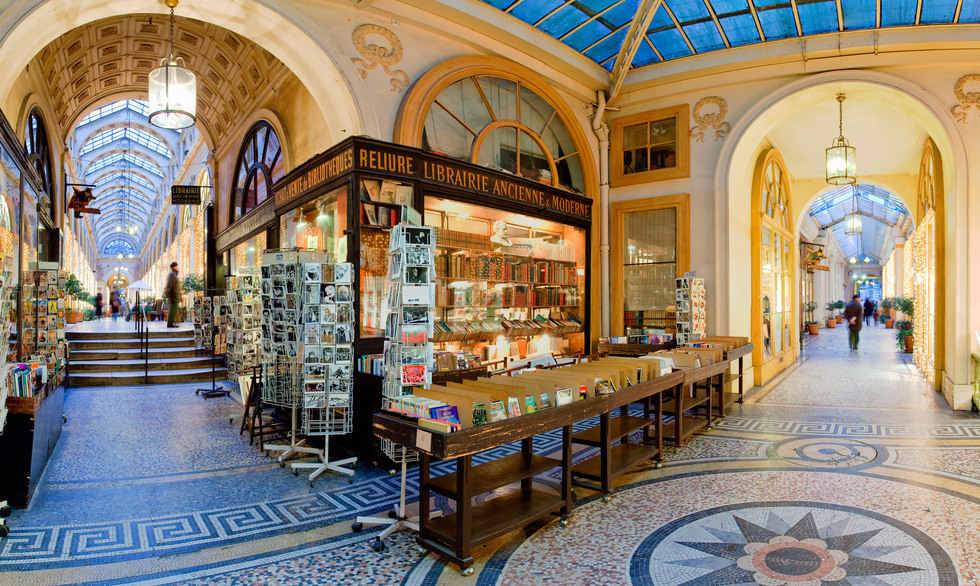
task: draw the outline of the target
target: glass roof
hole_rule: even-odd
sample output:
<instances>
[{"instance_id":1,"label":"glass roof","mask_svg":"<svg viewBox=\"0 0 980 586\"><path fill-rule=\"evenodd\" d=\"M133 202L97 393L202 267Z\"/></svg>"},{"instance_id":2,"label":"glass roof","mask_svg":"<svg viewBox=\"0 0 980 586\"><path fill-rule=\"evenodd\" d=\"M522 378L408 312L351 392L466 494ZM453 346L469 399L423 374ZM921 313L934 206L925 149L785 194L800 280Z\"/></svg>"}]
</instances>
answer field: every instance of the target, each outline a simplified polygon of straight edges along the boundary
<instances>
[{"instance_id":1,"label":"glass roof","mask_svg":"<svg viewBox=\"0 0 980 586\"><path fill-rule=\"evenodd\" d=\"M109 255L116 255L120 254L127 255L135 255L136 252L131 244L125 240L117 239L109 242L105 247L104 254Z\"/></svg>"},{"instance_id":2,"label":"glass roof","mask_svg":"<svg viewBox=\"0 0 980 586\"><path fill-rule=\"evenodd\" d=\"M100 158L86 171L87 175L109 166L120 166L119 163L126 162L146 170L155 175L162 178L163 174L158 165L144 157L127 152L128 153L118 153Z\"/></svg>"},{"instance_id":3,"label":"glass roof","mask_svg":"<svg viewBox=\"0 0 980 586\"><path fill-rule=\"evenodd\" d=\"M137 100L122 100L124 101L115 102L102 107L92 112L83 118L78 125L80 127L89 123L97 121L112 114L128 109L144 117L148 117L149 113L148 102Z\"/></svg>"},{"instance_id":4,"label":"glass roof","mask_svg":"<svg viewBox=\"0 0 980 586\"><path fill-rule=\"evenodd\" d=\"M883 250L894 226L907 212L904 202L899 197L880 187L869 185L841 186L821 196L810 207L809 213L821 227L832 230L835 238L848 258L856 257L860 261L867 257L873 262L881 262L880 255L888 252ZM862 229L860 234L846 234L846 216L855 211L855 191L857 204L856 209L861 215Z\"/></svg>"},{"instance_id":5,"label":"glass roof","mask_svg":"<svg viewBox=\"0 0 980 586\"><path fill-rule=\"evenodd\" d=\"M884 2L873 0L665 0L658 6L631 66L637 67L705 52L787 38L861 29L972 23L980 22L980 0L936 0L928 2L908 0ZM595 61L610 71L639 5L640 0L482 0L487 3L542 31Z\"/></svg>"},{"instance_id":6,"label":"glass roof","mask_svg":"<svg viewBox=\"0 0 980 586\"><path fill-rule=\"evenodd\" d=\"M78 154L81 156L119 140L127 139L135 142L169 158L171 155L169 147L152 135L136 128L129 127L127 128L116 128L102 132L88 140Z\"/></svg>"},{"instance_id":7,"label":"glass roof","mask_svg":"<svg viewBox=\"0 0 980 586\"><path fill-rule=\"evenodd\" d=\"M153 184L142 177L130 171L114 171L102 177L96 181L95 185L99 187L111 182L118 180L123 182L134 183L147 188L155 190L156 188Z\"/></svg>"}]
</instances>

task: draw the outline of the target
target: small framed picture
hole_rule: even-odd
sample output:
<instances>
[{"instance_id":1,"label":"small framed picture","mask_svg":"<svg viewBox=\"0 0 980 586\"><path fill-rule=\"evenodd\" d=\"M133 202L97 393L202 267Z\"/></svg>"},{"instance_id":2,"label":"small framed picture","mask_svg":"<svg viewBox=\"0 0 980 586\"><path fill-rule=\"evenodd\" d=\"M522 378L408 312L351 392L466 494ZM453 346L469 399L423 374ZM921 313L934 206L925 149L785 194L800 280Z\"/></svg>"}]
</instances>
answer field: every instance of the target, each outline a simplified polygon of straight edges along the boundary
<instances>
[{"instance_id":1,"label":"small framed picture","mask_svg":"<svg viewBox=\"0 0 980 586\"><path fill-rule=\"evenodd\" d=\"M405 282L408 284L426 284L430 282L429 275L429 267L425 266L406 266L405 273Z\"/></svg>"},{"instance_id":2,"label":"small framed picture","mask_svg":"<svg viewBox=\"0 0 980 586\"><path fill-rule=\"evenodd\" d=\"M427 226L416 227L410 226L405 226L405 243L411 245L419 245L428 246L432 244L432 228Z\"/></svg>"},{"instance_id":3,"label":"small framed picture","mask_svg":"<svg viewBox=\"0 0 980 586\"><path fill-rule=\"evenodd\" d=\"M336 300L339 304L339 302L350 302L352 299L351 289L351 285L343 285L337 285L336 290Z\"/></svg>"},{"instance_id":4,"label":"small framed picture","mask_svg":"<svg viewBox=\"0 0 980 586\"><path fill-rule=\"evenodd\" d=\"M315 364L321 362L321 351L320 346L316 345L306 345L304 348L304 364Z\"/></svg>"},{"instance_id":5,"label":"small framed picture","mask_svg":"<svg viewBox=\"0 0 980 586\"><path fill-rule=\"evenodd\" d=\"M336 263L334 270L334 282L339 284L343 283L350 284L352 281L352 263Z\"/></svg>"}]
</instances>

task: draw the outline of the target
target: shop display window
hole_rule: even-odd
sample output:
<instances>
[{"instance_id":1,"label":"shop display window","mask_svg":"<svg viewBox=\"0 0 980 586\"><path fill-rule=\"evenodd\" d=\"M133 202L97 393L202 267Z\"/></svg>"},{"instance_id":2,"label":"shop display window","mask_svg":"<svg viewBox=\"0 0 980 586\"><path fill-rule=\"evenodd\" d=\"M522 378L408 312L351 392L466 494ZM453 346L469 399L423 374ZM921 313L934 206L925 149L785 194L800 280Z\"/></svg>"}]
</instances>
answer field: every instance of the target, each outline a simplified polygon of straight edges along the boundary
<instances>
[{"instance_id":1,"label":"shop display window","mask_svg":"<svg viewBox=\"0 0 980 586\"><path fill-rule=\"evenodd\" d=\"M620 118L612 120L611 139L611 173L614 185L629 185L689 176L689 150L688 109L687 104Z\"/></svg>"},{"instance_id":2,"label":"shop display window","mask_svg":"<svg viewBox=\"0 0 980 586\"><path fill-rule=\"evenodd\" d=\"M434 263L436 272L434 340L440 350L472 352L486 362L502 361L506 364L550 354L582 352L584 348L586 230L550 221L429 196L424 203L424 223L437 228Z\"/></svg>"},{"instance_id":3,"label":"shop display window","mask_svg":"<svg viewBox=\"0 0 980 586\"><path fill-rule=\"evenodd\" d=\"M390 229L401 221L402 210L414 206L414 186L410 183L364 177L360 180L359 223L359 245L360 331L360 337L383 337L385 333L383 298L385 294L385 281L388 269Z\"/></svg>"},{"instance_id":4,"label":"shop display window","mask_svg":"<svg viewBox=\"0 0 980 586\"><path fill-rule=\"evenodd\" d=\"M230 270L229 274L234 275L240 274L244 269L259 269L261 265L261 257L262 253L267 247L267 238L265 232L261 232L250 239L234 247L230 251Z\"/></svg>"},{"instance_id":5,"label":"shop display window","mask_svg":"<svg viewBox=\"0 0 980 586\"><path fill-rule=\"evenodd\" d=\"M674 207L633 212L623 215L623 296L624 330L627 335L674 333L675 277L684 273L678 271L677 245L677 211Z\"/></svg>"},{"instance_id":6,"label":"shop display window","mask_svg":"<svg viewBox=\"0 0 980 586\"><path fill-rule=\"evenodd\" d=\"M310 201L280 216L280 248L297 247L325 252L331 255L329 262L347 262L347 211L348 187L344 185L319 198Z\"/></svg>"}]
</instances>

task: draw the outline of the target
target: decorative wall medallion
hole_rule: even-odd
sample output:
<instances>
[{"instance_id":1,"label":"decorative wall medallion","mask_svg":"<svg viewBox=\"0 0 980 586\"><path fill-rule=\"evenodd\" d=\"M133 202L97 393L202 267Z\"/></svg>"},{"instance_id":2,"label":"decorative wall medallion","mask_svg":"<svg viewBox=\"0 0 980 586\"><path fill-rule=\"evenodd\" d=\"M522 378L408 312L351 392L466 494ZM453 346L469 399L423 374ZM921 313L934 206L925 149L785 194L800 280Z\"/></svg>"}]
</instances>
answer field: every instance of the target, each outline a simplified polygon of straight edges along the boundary
<instances>
[{"instance_id":1,"label":"decorative wall medallion","mask_svg":"<svg viewBox=\"0 0 980 586\"><path fill-rule=\"evenodd\" d=\"M758 583L767 586L817 586L835 584L923 584L950 586L957 584L955 568L948 554L931 538L912 526L881 514L853 507L815 502L784 502L750 503L719 507L692 514L664 525L641 543L630 561L630 582L640 585L702 585Z\"/></svg>"},{"instance_id":2,"label":"decorative wall medallion","mask_svg":"<svg viewBox=\"0 0 980 586\"><path fill-rule=\"evenodd\" d=\"M715 142L722 139L731 131L731 125L725 121L728 111L727 101L723 98L716 96L710 96L700 100L693 108L693 119L698 124L691 128L690 135L698 142L704 142L704 133L710 129L715 129ZM708 111L704 112L707 107Z\"/></svg>"},{"instance_id":3,"label":"decorative wall medallion","mask_svg":"<svg viewBox=\"0 0 980 586\"><path fill-rule=\"evenodd\" d=\"M980 82L980 74L967 74L960 78L954 85L953 92L960 104L952 107L950 111L956 121L966 124L967 112L972 107L976 108L980 113L980 92L968 92L964 89L967 84L973 82Z\"/></svg>"},{"instance_id":4,"label":"decorative wall medallion","mask_svg":"<svg viewBox=\"0 0 980 586\"><path fill-rule=\"evenodd\" d=\"M391 78L391 92L400 92L409 85L409 78L404 70L390 69L398 64L403 56L403 47L400 41L393 32L386 28L377 25L365 24L357 27L352 34L352 40L355 47L363 58L352 58L353 63L357 66L362 78L366 79L369 71L380 65ZM368 44L367 38L370 34L382 37L391 47L386 47L376 44Z\"/></svg>"}]
</instances>

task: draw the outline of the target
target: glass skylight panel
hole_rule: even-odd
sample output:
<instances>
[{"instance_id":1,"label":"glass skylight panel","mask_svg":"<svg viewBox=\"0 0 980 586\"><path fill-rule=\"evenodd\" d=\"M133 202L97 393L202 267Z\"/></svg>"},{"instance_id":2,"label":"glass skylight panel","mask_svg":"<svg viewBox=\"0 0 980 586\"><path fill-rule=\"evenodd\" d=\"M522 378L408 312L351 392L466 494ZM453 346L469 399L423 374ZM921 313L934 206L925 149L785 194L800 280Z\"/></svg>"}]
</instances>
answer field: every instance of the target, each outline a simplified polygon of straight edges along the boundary
<instances>
[{"instance_id":1,"label":"glass skylight panel","mask_svg":"<svg viewBox=\"0 0 980 586\"><path fill-rule=\"evenodd\" d=\"M153 184L141 177L133 173L129 172L120 171L118 172L110 173L96 181L96 186L101 186L116 180L127 182L135 183L144 187L155 190L156 188Z\"/></svg>"},{"instance_id":2,"label":"glass skylight panel","mask_svg":"<svg viewBox=\"0 0 980 586\"><path fill-rule=\"evenodd\" d=\"M848 0L842 3L842 8L845 30L853 30L874 28L876 20L876 0Z\"/></svg>"},{"instance_id":3,"label":"glass skylight panel","mask_svg":"<svg viewBox=\"0 0 980 586\"><path fill-rule=\"evenodd\" d=\"M757 27L751 14L743 14L729 17L720 17L719 21L732 47L761 42Z\"/></svg>"},{"instance_id":4,"label":"glass skylight panel","mask_svg":"<svg viewBox=\"0 0 980 586\"><path fill-rule=\"evenodd\" d=\"M727 15L743 11L748 12L748 5L747 0L712 0L709 2L717 16Z\"/></svg>"},{"instance_id":5,"label":"glass skylight panel","mask_svg":"<svg viewBox=\"0 0 980 586\"><path fill-rule=\"evenodd\" d=\"M114 128L100 133L88 140L81 150L79 151L79 155L84 155L95 150L122 138L126 136L126 129L120 128Z\"/></svg>"},{"instance_id":6,"label":"glass skylight panel","mask_svg":"<svg viewBox=\"0 0 980 586\"><path fill-rule=\"evenodd\" d=\"M683 29L694 48L697 53L702 53L726 48L724 41L713 20L684 26Z\"/></svg>"},{"instance_id":7,"label":"glass skylight panel","mask_svg":"<svg viewBox=\"0 0 980 586\"><path fill-rule=\"evenodd\" d=\"M149 205L151 204L150 200L141 193L128 187L115 187L107 190L101 194L97 194L97 198L101 201L111 199L115 197L119 197L138 200Z\"/></svg>"},{"instance_id":8,"label":"glass skylight panel","mask_svg":"<svg viewBox=\"0 0 980 586\"><path fill-rule=\"evenodd\" d=\"M131 153L115 153L115 154L98 159L88 170L85 175L88 175L110 166L117 165L124 161L130 164L137 166L150 172L162 178L163 174L156 164L145 158Z\"/></svg>"},{"instance_id":9,"label":"glass skylight panel","mask_svg":"<svg viewBox=\"0 0 980 586\"><path fill-rule=\"evenodd\" d=\"M798 36L793 12L791 7L782 8L760 9L757 12L762 28L767 40L771 40L794 37Z\"/></svg>"},{"instance_id":10,"label":"glass skylight panel","mask_svg":"<svg viewBox=\"0 0 980 586\"><path fill-rule=\"evenodd\" d=\"M639 0L627 0L615 4L608 10L603 13L603 18L609 21L613 26L618 27L631 23L639 6Z\"/></svg>"},{"instance_id":11,"label":"glass skylight panel","mask_svg":"<svg viewBox=\"0 0 980 586\"><path fill-rule=\"evenodd\" d=\"M488 4L492 6L501 10L506 10L507 7L514 3L512 0L483 0Z\"/></svg>"},{"instance_id":12,"label":"glass skylight panel","mask_svg":"<svg viewBox=\"0 0 980 586\"><path fill-rule=\"evenodd\" d=\"M127 108L144 117L149 117L149 108L147 102L138 100L122 100L124 101L115 102L102 107L90 113L79 122L78 127L101 119L107 116L123 110Z\"/></svg>"},{"instance_id":13,"label":"glass skylight panel","mask_svg":"<svg viewBox=\"0 0 980 586\"><path fill-rule=\"evenodd\" d=\"M798 13L800 18L802 33L806 35L816 34L839 31L836 3L832 1L826 1L808 3L798 2Z\"/></svg>"},{"instance_id":14,"label":"glass skylight panel","mask_svg":"<svg viewBox=\"0 0 980 586\"><path fill-rule=\"evenodd\" d=\"M597 41L607 36L612 32L608 26L596 20L587 23L570 35L564 39L565 43L577 51L582 52L587 49Z\"/></svg>"},{"instance_id":15,"label":"glass skylight panel","mask_svg":"<svg viewBox=\"0 0 980 586\"><path fill-rule=\"evenodd\" d=\"M563 0L524 0L509 13L515 17L529 24L534 24L546 15L559 7L564 3Z\"/></svg>"},{"instance_id":16,"label":"glass skylight panel","mask_svg":"<svg viewBox=\"0 0 980 586\"><path fill-rule=\"evenodd\" d=\"M645 40L640 43L639 47L634 57L633 64L634 67L639 67L650 64L655 63L660 61L656 54L647 42Z\"/></svg>"},{"instance_id":17,"label":"glass skylight panel","mask_svg":"<svg viewBox=\"0 0 980 586\"><path fill-rule=\"evenodd\" d=\"M135 255L135 251L132 245L127 240L113 240L107 244L104 250L104 254L109 255L116 255L120 254L129 255L131 254Z\"/></svg>"},{"instance_id":18,"label":"glass skylight panel","mask_svg":"<svg viewBox=\"0 0 980 586\"><path fill-rule=\"evenodd\" d=\"M976 23L980 22L980 0L963 0L958 21L960 23Z\"/></svg>"},{"instance_id":19,"label":"glass skylight panel","mask_svg":"<svg viewBox=\"0 0 980 586\"><path fill-rule=\"evenodd\" d=\"M610 58L615 57L621 48L627 32L629 28L624 26L589 50L583 54L599 63L603 63L610 59L607 69L610 69L615 60Z\"/></svg>"},{"instance_id":20,"label":"glass skylight panel","mask_svg":"<svg viewBox=\"0 0 980 586\"><path fill-rule=\"evenodd\" d=\"M144 131L134 128L125 128L126 136L132 140L157 152L169 158L170 154L169 147L148 133Z\"/></svg>"},{"instance_id":21,"label":"glass skylight panel","mask_svg":"<svg viewBox=\"0 0 980 586\"><path fill-rule=\"evenodd\" d=\"M677 29L672 27L672 28L658 32L651 33L648 36L659 53L667 60L674 58L687 56L691 55L690 50Z\"/></svg>"},{"instance_id":22,"label":"glass skylight panel","mask_svg":"<svg viewBox=\"0 0 980 586\"><path fill-rule=\"evenodd\" d=\"M917 0L882 0L881 5L881 27L898 26L909 26L914 25L917 5Z\"/></svg>"},{"instance_id":23,"label":"glass skylight panel","mask_svg":"<svg viewBox=\"0 0 980 586\"><path fill-rule=\"evenodd\" d=\"M696 20L703 19L710 19L710 14L702 1L681 0L673 0L666 3L681 24Z\"/></svg>"},{"instance_id":24,"label":"glass skylight panel","mask_svg":"<svg viewBox=\"0 0 980 586\"><path fill-rule=\"evenodd\" d=\"M538 25L539 29L556 38L559 38L566 34L574 28L587 20L589 17L573 5L568 5Z\"/></svg>"},{"instance_id":25,"label":"glass skylight panel","mask_svg":"<svg viewBox=\"0 0 980 586\"><path fill-rule=\"evenodd\" d=\"M956 4L956 0L929 0L928 2L924 2L921 10L920 23L927 24L947 24L952 23L955 14Z\"/></svg>"}]
</instances>

